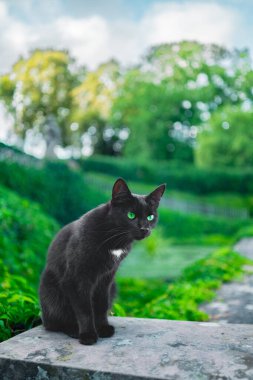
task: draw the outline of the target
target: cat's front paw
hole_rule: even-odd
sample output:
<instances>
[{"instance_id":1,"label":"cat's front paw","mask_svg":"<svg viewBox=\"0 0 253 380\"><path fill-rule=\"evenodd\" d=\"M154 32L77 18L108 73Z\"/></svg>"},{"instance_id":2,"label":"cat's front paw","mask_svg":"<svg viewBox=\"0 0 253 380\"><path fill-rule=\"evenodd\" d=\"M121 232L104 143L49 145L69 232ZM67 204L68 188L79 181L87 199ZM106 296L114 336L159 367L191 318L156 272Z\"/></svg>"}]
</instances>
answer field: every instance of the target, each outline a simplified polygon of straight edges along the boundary
<instances>
[{"instance_id":1,"label":"cat's front paw","mask_svg":"<svg viewBox=\"0 0 253 380\"><path fill-rule=\"evenodd\" d=\"M98 338L97 334L94 332L84 332L79 335L79 342L84 345L91 345L97 342Z\"/></svg>"},{"instance_id":2,"label":"cat's front paw","mask_svg":"<svg viewBox=\"0 0 253 380\"><path fill-rule=\"evenodd\" d=\"M114 327L111 325L104 325L98 328L98 333L99 337L103 338L107 338L113 336L115 331Z\"/></svg>"}]
</instances>

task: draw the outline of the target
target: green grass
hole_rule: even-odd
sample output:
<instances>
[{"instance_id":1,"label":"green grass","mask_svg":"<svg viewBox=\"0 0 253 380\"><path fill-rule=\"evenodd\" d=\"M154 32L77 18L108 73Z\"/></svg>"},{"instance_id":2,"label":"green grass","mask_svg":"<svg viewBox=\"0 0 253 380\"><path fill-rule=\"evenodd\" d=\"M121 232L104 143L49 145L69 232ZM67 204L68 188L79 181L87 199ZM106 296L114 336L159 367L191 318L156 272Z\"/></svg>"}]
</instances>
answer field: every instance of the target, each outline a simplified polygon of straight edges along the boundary
<instances>
[{"instance_id":1,"label":"green grass","mask_svg":"<svg viewBox=\"0 0 253 380\"><path fill-rule=\"evenodd\" d=\"M244 273L243 265L248 264L252 264L252 262L229 249L225 248L214 252L199 260L187 267L179 278L174 283L168 284L163 280L123 278L118 278L119 288L119 295L114 311L115 315L127 315L132 317L155 318L182 320L201 321L208 320L208 315L199 310L199 305L204 302L209 301L214 297L216 289L220 287L222 283L241 277Z\"/></svg>"},{"instance_id":2,"label":"green grass","mask_svg":"<svg viewBox=\"0 0 253 380\"><path fill-rule=\"evenodd\" d=\"M162 278L169 280L173 280L179 276L186 267L195 261L206 256L208 254L214 250L214 246L180 246L166 245L166 241L158 247L155 253L149 253L146 247L148 240L143 244L136 244L133 248L128 257L122 263L118 272L118 277L125 278L129 277L133 278L152 279Z\"/></svg>"}]
</instances>

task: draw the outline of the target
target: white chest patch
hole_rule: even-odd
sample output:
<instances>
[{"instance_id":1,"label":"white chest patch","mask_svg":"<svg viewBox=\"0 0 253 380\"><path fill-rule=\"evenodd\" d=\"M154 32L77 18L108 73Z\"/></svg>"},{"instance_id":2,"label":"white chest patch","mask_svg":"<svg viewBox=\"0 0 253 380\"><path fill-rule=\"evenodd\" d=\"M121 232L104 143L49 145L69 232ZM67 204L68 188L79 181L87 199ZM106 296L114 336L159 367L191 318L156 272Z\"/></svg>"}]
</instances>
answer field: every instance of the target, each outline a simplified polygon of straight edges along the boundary
<instances>
[{"instance_id":1,"label":"white chest patch","mask_svg":"<svg viewBox=\"0 0 253 380\"><path fill-rule=\"evenodd\" d=\"M114 249L116 250L111 250L111 254L115 257L118 258L122 257L121 256L124 252L124 250L122 249Z\"/></svg>"}]
</instances>

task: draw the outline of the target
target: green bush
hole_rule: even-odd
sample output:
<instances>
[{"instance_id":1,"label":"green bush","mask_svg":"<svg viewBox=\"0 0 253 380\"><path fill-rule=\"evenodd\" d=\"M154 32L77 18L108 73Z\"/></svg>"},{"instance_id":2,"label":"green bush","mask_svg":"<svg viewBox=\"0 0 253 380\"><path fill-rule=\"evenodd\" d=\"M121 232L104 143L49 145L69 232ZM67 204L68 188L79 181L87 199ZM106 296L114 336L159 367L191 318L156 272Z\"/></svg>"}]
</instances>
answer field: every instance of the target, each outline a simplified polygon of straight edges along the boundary
<instances>
[{"instance_id":1,"label":"green bush","mask_svg":"<svg viewBox=\"0 0 253 380\"><path fill-rule=\"evenodd\" d=\"M0 277L0 342L9 338L34 326L40 321L39 312L40 312L36 288L30 286L29 281L23 277L11 274L0 259L1 274Z\"/></svg>"},{"instance_id":2,"label":"green bush","mask_svg":"<svg viewBox=\"0 0 253 380\"><path fill-rule=\"evenodd\" d=\"M40 274L45 264L46 253L51 240L59 228L58 224L51 218L45 215L37 204L29 201L0 186L0 277L0 341L5 339L21 330L25 330L34 324L38 318L39 314L37 291Z\"/></svg>"},{"instance_id":3,"label":"green bush","mask_svg":"<svg viewBox=\"0 0 253 380\"><path fill-rule=\"evenodd\" d=\"M51 218L43 213L39 205L29 201L0 186L0 258L11 273L17 275L22 274L22 276L28 279L30 284L37 284L39 274L44 264L47 248L52 237L59 228L58 224Z\"/></svg>"},{"instance_id":4,"label":"green bush","mask_svg":"<svg viewBox=\"0 0 253 380\"><path fill-rule=\"evenodd\" d=\"M82 174L75 170L70 169L66 163L62 162L47 162L40 166L29 166L7 160L9 161L0 161L0 173L1 171L0 184L5 186L18 192L19 194L39 203L44 210L46 212L52 216L62 224L65 224L78 218L85 212L103 202L106 198L95 188L86 184Z\"/></svg>"},{"instance_id":5,"label":"green bush","mask_svg":"<svg viewBox=\"0 0 253 380\"><path fill-rule=\"evenodd\" d=\"M233 237L241 228L249 226L252 222L248 220L217 218L212 216L193 214L185 214L170 210L161 207L159 210L159 228L165 237L170 239L172 243L181 244L196 244L203 245L201 244L214 245L228 243L232 241Z\"/></svg>"},{"instance_id":6,"label":"green bush","mask_svg":"<svg viewBox=\"0 0 253 380\"><path fill-rule=\"evenodd\" d=\"M114 175L116 177L122 177L128 180L159 184L160 183L166 182L169 190L177 189L190 192L197 194L206 194L218 192L223 192L247 194L253 193L253 168L243 169L202 169L189 165L174 161L166 162L164 161L140 162L117 157L93 156L78 161L84 172L91 171Z\"/></svg>"}]
</instances>

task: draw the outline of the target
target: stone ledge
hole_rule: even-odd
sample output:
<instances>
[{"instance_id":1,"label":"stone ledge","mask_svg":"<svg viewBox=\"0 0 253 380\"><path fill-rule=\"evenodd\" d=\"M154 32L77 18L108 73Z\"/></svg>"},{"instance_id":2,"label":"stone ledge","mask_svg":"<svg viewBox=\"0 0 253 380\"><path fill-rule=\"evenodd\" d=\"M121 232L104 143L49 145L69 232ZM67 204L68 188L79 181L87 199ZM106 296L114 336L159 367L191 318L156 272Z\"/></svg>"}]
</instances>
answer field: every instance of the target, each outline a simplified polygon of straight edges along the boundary
<instances>
[{"instance_id":1,"label":"stone ledge","mask_svg":"<svg viewBox=\"0 0 253 380\"><path fill-rule=\"evenodd\" d=\"M164 379L182 380L209 379L253 379L253 330L252 325L220 325L216 323L206 323L160 320L150 319L123 318L113 317L110 322L116 327L116 333L112 338L99 340L97 344L92 346L82 346L76 340L59 333L48 333L42 327L38 327L10 339L0 344L0 380L89 380L87 379L97 380Z\"/></svg>"}]
</instances>

